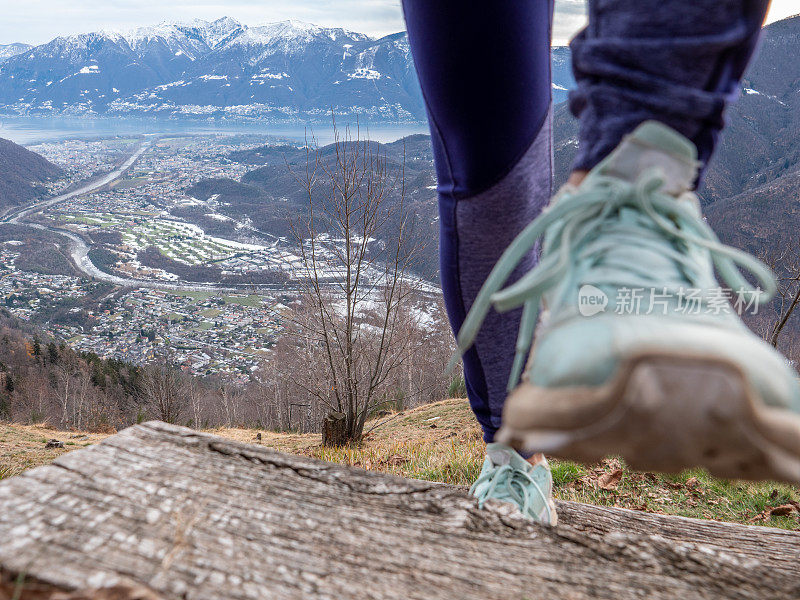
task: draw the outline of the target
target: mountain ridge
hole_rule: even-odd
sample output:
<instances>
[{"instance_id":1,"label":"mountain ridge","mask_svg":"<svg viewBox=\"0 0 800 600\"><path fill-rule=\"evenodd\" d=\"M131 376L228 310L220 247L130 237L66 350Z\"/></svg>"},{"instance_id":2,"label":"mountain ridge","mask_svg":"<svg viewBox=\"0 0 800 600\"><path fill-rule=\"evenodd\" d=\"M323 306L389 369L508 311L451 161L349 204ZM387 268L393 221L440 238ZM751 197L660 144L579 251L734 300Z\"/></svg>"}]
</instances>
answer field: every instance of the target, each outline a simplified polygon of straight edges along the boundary
<instances>
[{"instance_id":1,"label":"mountain ridge","mask_svg":"<svg viewBox=\"0 0 800 600\"><path fill-rule=\"evenodd\" d=\"M23 53L28 50L34 47L30 44L18 43L12 43L10 44L0 44L0 64L12 57Z\"/></svg>"},{"instance_id":2,"label":"mountain ridge","mask_svg":"<svg viewBox=\"0 0 800 600\"><path fill-rule=\"evenodd\" d=\"M59 37L0 63L0 105L15 114L57 113L113 116L136 115L231 118L266 118L277 122L326 117L331 110L344 115L356 112L391 121L418 121L424 118L424 110L405 37L387 36L379 39L338 28L325 28L296 21L285 21L250 27L225 17L212 22L197 20L187 23L164 23L127 32L103 31Z\"/></svg>"},{"instance_id":3,"label":"mountain ridge","mask_svg":"<svg viewBox=\"0 0 800 600\"><path fill-rule=\"evenodd\" d=\"M227 17L211 21L167 22L125 31L109 30L57 37L49 42L14 54L0 63L0 111L24 115L44 114L173 117L211 119L257 119L277 122L326 121L332 111L344 117L358 114L373 122L425 122L426 114L405 31L378 38L341 28L328 28L293 20L249 26ZM554 100L563 100L574 83L569 66L569 51L565 46L553 49Z\"/></svg>"}]
</instances>

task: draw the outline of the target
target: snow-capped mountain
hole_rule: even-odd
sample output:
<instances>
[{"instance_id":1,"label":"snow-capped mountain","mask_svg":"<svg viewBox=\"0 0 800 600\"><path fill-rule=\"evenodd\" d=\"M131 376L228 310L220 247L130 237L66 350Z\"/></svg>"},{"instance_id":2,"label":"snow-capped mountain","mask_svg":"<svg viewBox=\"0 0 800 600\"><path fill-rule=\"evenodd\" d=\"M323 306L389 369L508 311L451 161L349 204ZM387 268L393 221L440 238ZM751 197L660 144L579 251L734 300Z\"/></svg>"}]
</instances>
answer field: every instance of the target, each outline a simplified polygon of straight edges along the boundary
<instances>
[{"instance_id":1,"label":"snow-capped mountain","mask_svg":"<svg viewBox=\"0 0 800 600\"><path fill-rule=\"evenodd\" d=\"M28 44L18 43L14 43L6 45L0 45L0 63L1 63L12 57L22 53L32 48L32 46Z\"/></svg>"},{"instance_id":2,"label":"snow-capped mountain","mask_svg":"<svg viewBox=\"0 0 800 600\"><path fill-rule=\"evenodd\" d=\"M405 32L377 38L339 28L326 28L293 20L250 27L228 17L211 22L196 20L185 23L166 23L125 32L104 31L57 38L46 44L26 49L0 63L0 112L27 114L45 113L218 118L255 118L274 121L327 120L331 110L341 115L361 114L370 121L405 122L425 120L425 112ZM563 99L572 82L568 69L557 68L564 60L554 62L554 92L557 101Z\"/></svg>"}]
</instances>

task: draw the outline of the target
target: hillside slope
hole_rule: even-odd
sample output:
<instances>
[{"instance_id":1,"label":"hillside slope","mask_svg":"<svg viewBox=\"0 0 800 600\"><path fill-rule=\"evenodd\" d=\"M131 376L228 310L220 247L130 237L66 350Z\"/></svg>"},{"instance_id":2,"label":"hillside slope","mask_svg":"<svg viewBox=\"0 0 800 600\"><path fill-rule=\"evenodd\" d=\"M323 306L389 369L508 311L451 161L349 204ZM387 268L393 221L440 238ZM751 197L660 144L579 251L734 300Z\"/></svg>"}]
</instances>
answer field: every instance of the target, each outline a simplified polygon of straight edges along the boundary
<instances>
[{"instance_id":1,"label":"hillside slope","mask_svg":"<svg viewBox=\"0 0 800 600\"><path fill-rule=\"evenodd\" d=\"M62 170L39 155L6 139L0 138L0 211L9 207L18 206L35 199L46 193L45 184L61 175Z\"/></svg>"},{"instance_id":2,"label":"hillside slope","mask_svg":"<svg viewBox=\"0 0 800 600\"><path fill-rule=\"evenodd\" d=\"M356 448L323 448L319 435L268 432L249 429L213 429L208 432L245 443L259 444L285 452L300 454L334 462L413 478L459 485L469 485L477 477L483 461L484 447L479 428L465 399L448 399L371 421L366 426L367 435L362 445ZM630 471L618 459L610 458L597 465L586 467L568 462L552 460L556 496L560 499L605 506L614 506L655 513L770 525L800 531L800 494L800 490L782 484L730 482L715 479L700 471L687 471L674 477ZM105 435L76 432L60 432L43 427L0 424L0 479L48 462L63 453L102 440ZM53 437L65 442L65 449L45 449L43 444Z\"/></svg>"},{"instance_id":3,"label":"hillside slope","mask_svg":"<svg viewBox=\"0 0 800 600\"><path fill-rule=\"evenodd\" d=\"M231 159L253 167L238 182L228 179L209 179L200 181L185 190L187 195L204 201L215 196L219 213L237 220L248 219L258 231L277 237L291 237L290 223L308 212L308 195L295 177L305 172L307 156L305 150L293 146L281 145L261 147L229 154ZM414 271L427 280L436 280L438 276L438 218L435 191L435 176L429 135L413 135L388 144L372 142L374 151L386 159L389 175L387 179L392 182L404 165L405 192L404 209L409 219L412 241L417 248ZM198 206L188 208L180 207L173 213L208 228L211 233L225 224L207 222L204 218L205 208ZM400 216L397 212L381 225L378 237L392 248L396 242ZM387 207L398 207L401 197L401 185L394 185L383 201ZM330 144L320 148L320 156L331 168L334 163L334 145ZM318 185L317 202L325 202L326 186Z\"/></svg>"}]
</instances>

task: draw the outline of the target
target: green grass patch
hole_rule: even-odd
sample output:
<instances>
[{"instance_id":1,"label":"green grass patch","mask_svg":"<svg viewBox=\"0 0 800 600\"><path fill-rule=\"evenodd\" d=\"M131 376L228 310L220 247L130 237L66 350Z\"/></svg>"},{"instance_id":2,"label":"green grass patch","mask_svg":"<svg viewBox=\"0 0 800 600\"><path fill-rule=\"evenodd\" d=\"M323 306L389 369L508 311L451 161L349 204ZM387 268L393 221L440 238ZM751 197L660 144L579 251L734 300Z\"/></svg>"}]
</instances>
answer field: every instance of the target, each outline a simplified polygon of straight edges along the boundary
<instances>
[{"instance_id":1,"label":"green grass patch","mask_svg":"<svg viewBox=\"0 0 800 600\"><path fill-rule=\"evenodd\" d=\"M254 294L252 294L245 297L243 296L223 296L223 300L228 304L235 304L243 306L253 307L257 307L261 305L261 296Z\"/></svg>"},{"instance_id":2,"label":"green grass patch","mask_svg":"<svg viewBox=\"0 0 800 600\"><path fill-rule=\"evenodd\" d=\"M566 485L579 479L587 472L585 468L575 463L564 461L558 461L552 460L550 463L554 486L557 488Z\"/></svg>"},{"instance_id":3,"label":"green grass patch","mask_svg":"<svg viewBox=\"0 0 800 600\"><path fill-rule=\"evenodd\" d=\"M692 469L676 474L643 473L630 470L618 458L607 458L601 464L588 467L565 461L551 460L555 493L558 498L604 506L615 506L669 515L766 525L795 530L800 529L800 510L791 510L787 516L771 515L772 508L800 503L800 488L776 482L751 482L717 479L701 469ZM614 475L622 473L616 484Z\"/></svg>"},{"instance_id":4,"label":"green grass patch","mask_svg":"<svg viewBox=\"0 0 800 600\"><path fill-rule=\"evenodd\" d=\"M112 183L110 187L115 190L119 190L130 189L138 187L148 182L150 180L146 177L142 176L140 176L127 179L122 179Z\"/></svg>"},{"instance_id":5,"label":"green grass patch","mask_svg":"<svg viewBox=\"0 0 800 600\"><path fill-rule=\"evenodd\" d=\"M215 292L199 291L182 290L178 291L170 291L170 293L176 296L193 298L197 301L204 301L216 296Z\"/></svg>"},{"instance_id":6,"label":"green grass patch","mask_svg":"<svg viewBox=\"0 0 800 600\"><path fill-rule=\"evenodd\" d=\"M464 448L462 443L453 442L444 448L422 441L404 441L376 447L350 447L332 448L320 447L313 452L314 456L326 461L382 471L409 478L450 483L456 485L471 485L480 472L483 461L482 441L472 439L469 448Z\"/></svg>"}]
</instances>

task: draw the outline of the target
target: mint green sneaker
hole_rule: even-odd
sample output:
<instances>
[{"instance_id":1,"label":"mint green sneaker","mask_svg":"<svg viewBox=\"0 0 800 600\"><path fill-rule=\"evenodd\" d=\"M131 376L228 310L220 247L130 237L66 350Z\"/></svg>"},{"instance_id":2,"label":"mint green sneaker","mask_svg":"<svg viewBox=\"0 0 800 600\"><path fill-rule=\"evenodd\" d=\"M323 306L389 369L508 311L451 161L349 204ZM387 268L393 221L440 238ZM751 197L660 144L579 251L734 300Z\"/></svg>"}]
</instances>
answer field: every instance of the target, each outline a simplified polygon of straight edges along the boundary
<instances>
[{"instance_id":1,"label":"mint green sneaker","mask_svg":"<svg viewBox=\"0 0 800 600\"><path fill-rule=\"evenodd\" d=\"M696 150L691 142L662 124L644 122L577 187L564 186L544 213L524 230L502 256L475 301L458 337L461 352L470 346L490 305L503 312L524 305L510 390L497 440L532 451L590 463L610 454L621 455L635 469L671 472L700 465L725 478L779 479L800 484L800 387L797 374L782 355L746 328L736 311L769 299L776 289L770 269L749 255L721 244L702 218L696 196L690 190L697 174ZM540 263L516 283L500 290L518 261L543 235L544 241ZM539 316L540 303L543 309L529 363L523 365ZM742 276L739 267L751 272L761 288L753 289ZM714 269L729 286L721 289L714 276Z\"/></svg>"},{"instance_id":2,"label":"mint green sneaker","mask_svg":"<svg viewBox=\"0 0 800 600\"><path fill-rule=\"evenodd\" d=\"M547 461L533 466L513 449L501 443L489 443L487 447L487 454L479 477L470 488L470 494L477 498L481 509L488 498L515 505L525 517L542 524L556 526L557 516L552 496L552 478Z\"/></svg>"}]
</instances>

